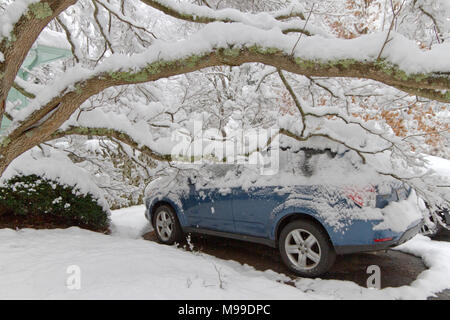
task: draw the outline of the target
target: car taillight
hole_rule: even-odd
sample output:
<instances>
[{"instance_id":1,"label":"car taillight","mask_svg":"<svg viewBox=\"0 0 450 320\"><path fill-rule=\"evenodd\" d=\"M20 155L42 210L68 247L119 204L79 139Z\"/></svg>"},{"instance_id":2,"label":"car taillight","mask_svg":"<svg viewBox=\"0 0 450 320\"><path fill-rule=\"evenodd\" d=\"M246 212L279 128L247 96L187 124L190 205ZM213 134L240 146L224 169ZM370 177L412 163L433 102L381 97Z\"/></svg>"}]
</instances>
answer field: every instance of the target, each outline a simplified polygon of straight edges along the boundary
<instances>
[{"instance_id":1,"label":"car taillight","mask_svg":"<svg viewBox=\"0 0 450 320\"><path fill-rule=\"evenodd\" d=\"M374 239L374 242L384 242L393 240L393 237L389 237L387 238L380 238Z\"/></svg>"},{"instance_id":2,"label":"car taillight","mask_svg":"<svg viewBox=\"0 0 450 320\"><path fill-rule=\"evenodd\" d=\"M368 186L370 187L362 188L364 189L351 187L345 189L346 196L350 199L357 205L360 207L372 207L372 208L376 207L376 189L372 186Z\"/></svg>"}]
</instances>

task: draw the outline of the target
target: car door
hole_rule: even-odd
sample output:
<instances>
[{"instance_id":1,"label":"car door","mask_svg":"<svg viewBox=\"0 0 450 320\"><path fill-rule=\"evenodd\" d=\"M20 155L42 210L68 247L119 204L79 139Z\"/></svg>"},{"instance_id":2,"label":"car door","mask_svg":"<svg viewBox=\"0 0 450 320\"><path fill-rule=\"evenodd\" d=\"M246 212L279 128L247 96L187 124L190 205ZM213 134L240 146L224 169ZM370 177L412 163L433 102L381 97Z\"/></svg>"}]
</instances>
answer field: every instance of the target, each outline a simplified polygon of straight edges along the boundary
<instances>
[{"instance_id":1,"label":"car door","mask_svg":"<svg viewBox=\"0 0 450 320\"><path fill-rule=\"evenodd\" d=\"M274 212L275 208L283 204L291 192L287 189L279 186L270 185L264 186L265 177L261 175L255 183L255 186L247 189L237 188L233 189L233 210L235 221L236 232L239 233L259 237L268 237L272 226L271 214ZM280 152L279 157L279 170L286 172L292 172L292 167L301 167L304 161L304 157L300 157L299 163L294 163L289 157L289 152ZM240 174L238 169L237 174Z\"/></svg>"},{"instance_id":2,"label":"car door","mask_svg":"<svg viewBox=\"0 0 450 320\"><path fill-rule=\"evenodd\" d=\"M190 190L188 205L186 206L185 213L187 217L188 223L191 227L227 232L235 232L232 204L233 196L230 188L221 188L211 185L205 187L191 181L189 186ZM230 168L216 168L212 167L207 169L210 170L211 177L219 179L222 174L223 176L223 171ZM218 167L222 165L214 165Z\"/></svg>"},{"instance_id":3,"label":"car door","mask_svg":"<svg viewBox=\"0 0 450 320\"><path fill-rule=\"evenodd\" d=\"M270 222L270 215L276 206L280 204L285 197L282 196L275 192L275 186L251 186L248 188L239 187L233 188L233 212L235 223L236 233L260 237L267 237L269 229L268 225ZM242 174L238 168L236 175L238 176Z\"/></svg>"}]
</instances>

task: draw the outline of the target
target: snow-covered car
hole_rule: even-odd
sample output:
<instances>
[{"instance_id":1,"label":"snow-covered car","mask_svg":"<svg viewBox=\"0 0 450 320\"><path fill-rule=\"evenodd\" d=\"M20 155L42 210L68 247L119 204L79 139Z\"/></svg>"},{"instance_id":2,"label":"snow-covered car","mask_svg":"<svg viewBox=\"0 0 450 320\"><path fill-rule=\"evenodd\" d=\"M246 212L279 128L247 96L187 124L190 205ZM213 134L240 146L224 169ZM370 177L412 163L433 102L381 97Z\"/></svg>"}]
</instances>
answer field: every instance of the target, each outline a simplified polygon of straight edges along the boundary
<instances>
[{"instance_id":1,"label":"snow-covered car","mask_svg":"<svg viewBox=\"0 0 450 320\"><path fill-rule=\"evenodd\" d=\"M328 271L334 263L336 254L343 254L384 249L404 243L420 231L423 219L418 203L419 199L411 188L393 179L376 174L369 166L363 165L357 155L351 152L334 152L329 149L321 150L301 147L296 149L290 148L280 151L280 165L278 174L262 176L253 166L230 164L206 164L193 168L187 167L153 181L146 189L146 217L154 227L158 240L165 244L172 244L180 240L185 233L198 233L231 238L278 247L283 261L289 269L301 276L317 276Z\"/></svg>"}]
</instances>

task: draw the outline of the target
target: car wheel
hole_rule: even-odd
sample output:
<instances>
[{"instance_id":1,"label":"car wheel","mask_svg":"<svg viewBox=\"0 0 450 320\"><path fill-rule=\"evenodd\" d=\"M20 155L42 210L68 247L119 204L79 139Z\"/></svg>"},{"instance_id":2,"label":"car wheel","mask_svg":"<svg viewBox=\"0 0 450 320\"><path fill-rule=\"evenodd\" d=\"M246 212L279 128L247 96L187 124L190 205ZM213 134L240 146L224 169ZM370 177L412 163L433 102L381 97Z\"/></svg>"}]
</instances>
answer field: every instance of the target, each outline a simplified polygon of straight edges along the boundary
<instances>
[{"instance_id":1,"label":"car wheel","mask_svg":"<svg viewBox=\"0 0 450 320\"><path fill-rule=\"evenodd\" d=\"M279 248L282 260L288 268L299 276L308 277L313 277L318 276L328 271L334 263L336 255L333 247L328 238L327 233L315 223L311 221L297 220L286 225L281 232L279 239Z\"/></svg>"},{"instance_id":2,"label":"car wheel","mask_svg":"<svg viewBox=\"0 0 450 320\"><path fill-rule=\"evenodd\" d=\"M183 235L183 233L177 217L173 209L167 205L163 205L158 207L153 215L154 219L154 227L157 238L160 243L171 245L181 240Z\"/></svg>"}]
</instances>

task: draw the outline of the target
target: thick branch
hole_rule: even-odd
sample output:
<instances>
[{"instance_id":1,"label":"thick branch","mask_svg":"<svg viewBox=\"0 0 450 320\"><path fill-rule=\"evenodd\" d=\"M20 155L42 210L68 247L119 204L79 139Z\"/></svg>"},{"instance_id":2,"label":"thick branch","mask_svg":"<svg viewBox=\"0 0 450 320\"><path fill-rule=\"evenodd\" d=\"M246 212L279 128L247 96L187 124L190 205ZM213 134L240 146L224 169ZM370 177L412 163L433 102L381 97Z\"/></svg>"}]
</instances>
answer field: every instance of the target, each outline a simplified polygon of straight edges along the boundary
<instances>
[{"instance_id":1,"label":"thick branch","mask_svg":"<svg viewBox=\"0 0 450 320\"><path fill-rule=\"evenodd\" d=\"M91 76L76 83L70 83L61 91L60 95L53 94L54 98L39 109L32 113L9 134L8 139L10 143L0 146L0 154L6 154L13 159L22 153L45 140L59 128L85 100L109 87L130 84L142 83L187 73L209 67L223 65L237 66L248 62L258 62L294 73L308 76L331 77L356 77L376 80L395 87L399 87L411 93L421 96L423 92L423 87L441 89L446 88L450 89L450 79L445 75L426 74L419 77L406 75L403 71L394 66L388 71L377 62L363 62L351 60L328 62L320 62L313 60L305 60L294 57L280 49L254 47L228 48L216 48L200 55L195 54L170 61L148 59L148 63L132 71L93 71ZM134 57L130 57L130 61L121 58L124 67L116 66L116 70L128 70L128 65L132 65ZM171 46L167 50L174 50ZM39 102L39 97L34 100Z\"/></svg>"},{"instance_id":2,"label":"thick branch","mask_svg":"<svg viewBox=\"0 0 450 320\"><path fill-rule=\"evenodd\" d=\"M116 130L108 128L98 128L76 127L71 127L68 129L63 131L59 130L50 135L47 139L48 141L60 138L71 135L94 136L101 136L116 140L126 144L135 149L145 154L155 160L162 161L171 161L171 154L164 155L154 151L147 146L141 146L136 142L127 134L123 132Z\"/></svg>"},{"instance_id":3,"label":"thick branch","mask_svg":"<svg viewBox=\"0 0 450 320\"><path fill-rule=\"evenodd\" d=\"M261 48L253 46L249 48L235 49L215 49L200 56L196 55L189 56L185 58L172 61L166 61L160 60L149 63L136 71L124 71L97 73L83 81L71 85L77 90L56 97L50 101L46 105L29 116L9 137L14 138L26 131L37 122L64 102L77 102L78 106L91 96L100 92L108 87L128 84L148 82L194 71L213 66L226 65L239 65L250 62L258 62L294 73L308 76L331 77L355 77L376 80L416 95L429 97L429 91L439 94L446 102L450 102L450 95L441 93L437 91L445 88L450 89L450 80L446 75L442 76L433 75L409 76L394 66L388 71L377 62L341 61L325 63L295 58L278 49L270 48ZM430 88L427 92L424 87ZM434 86L437 90L431 90ZM62 92L67 91L66 87Z\"/></svg>"}]
</instances>

